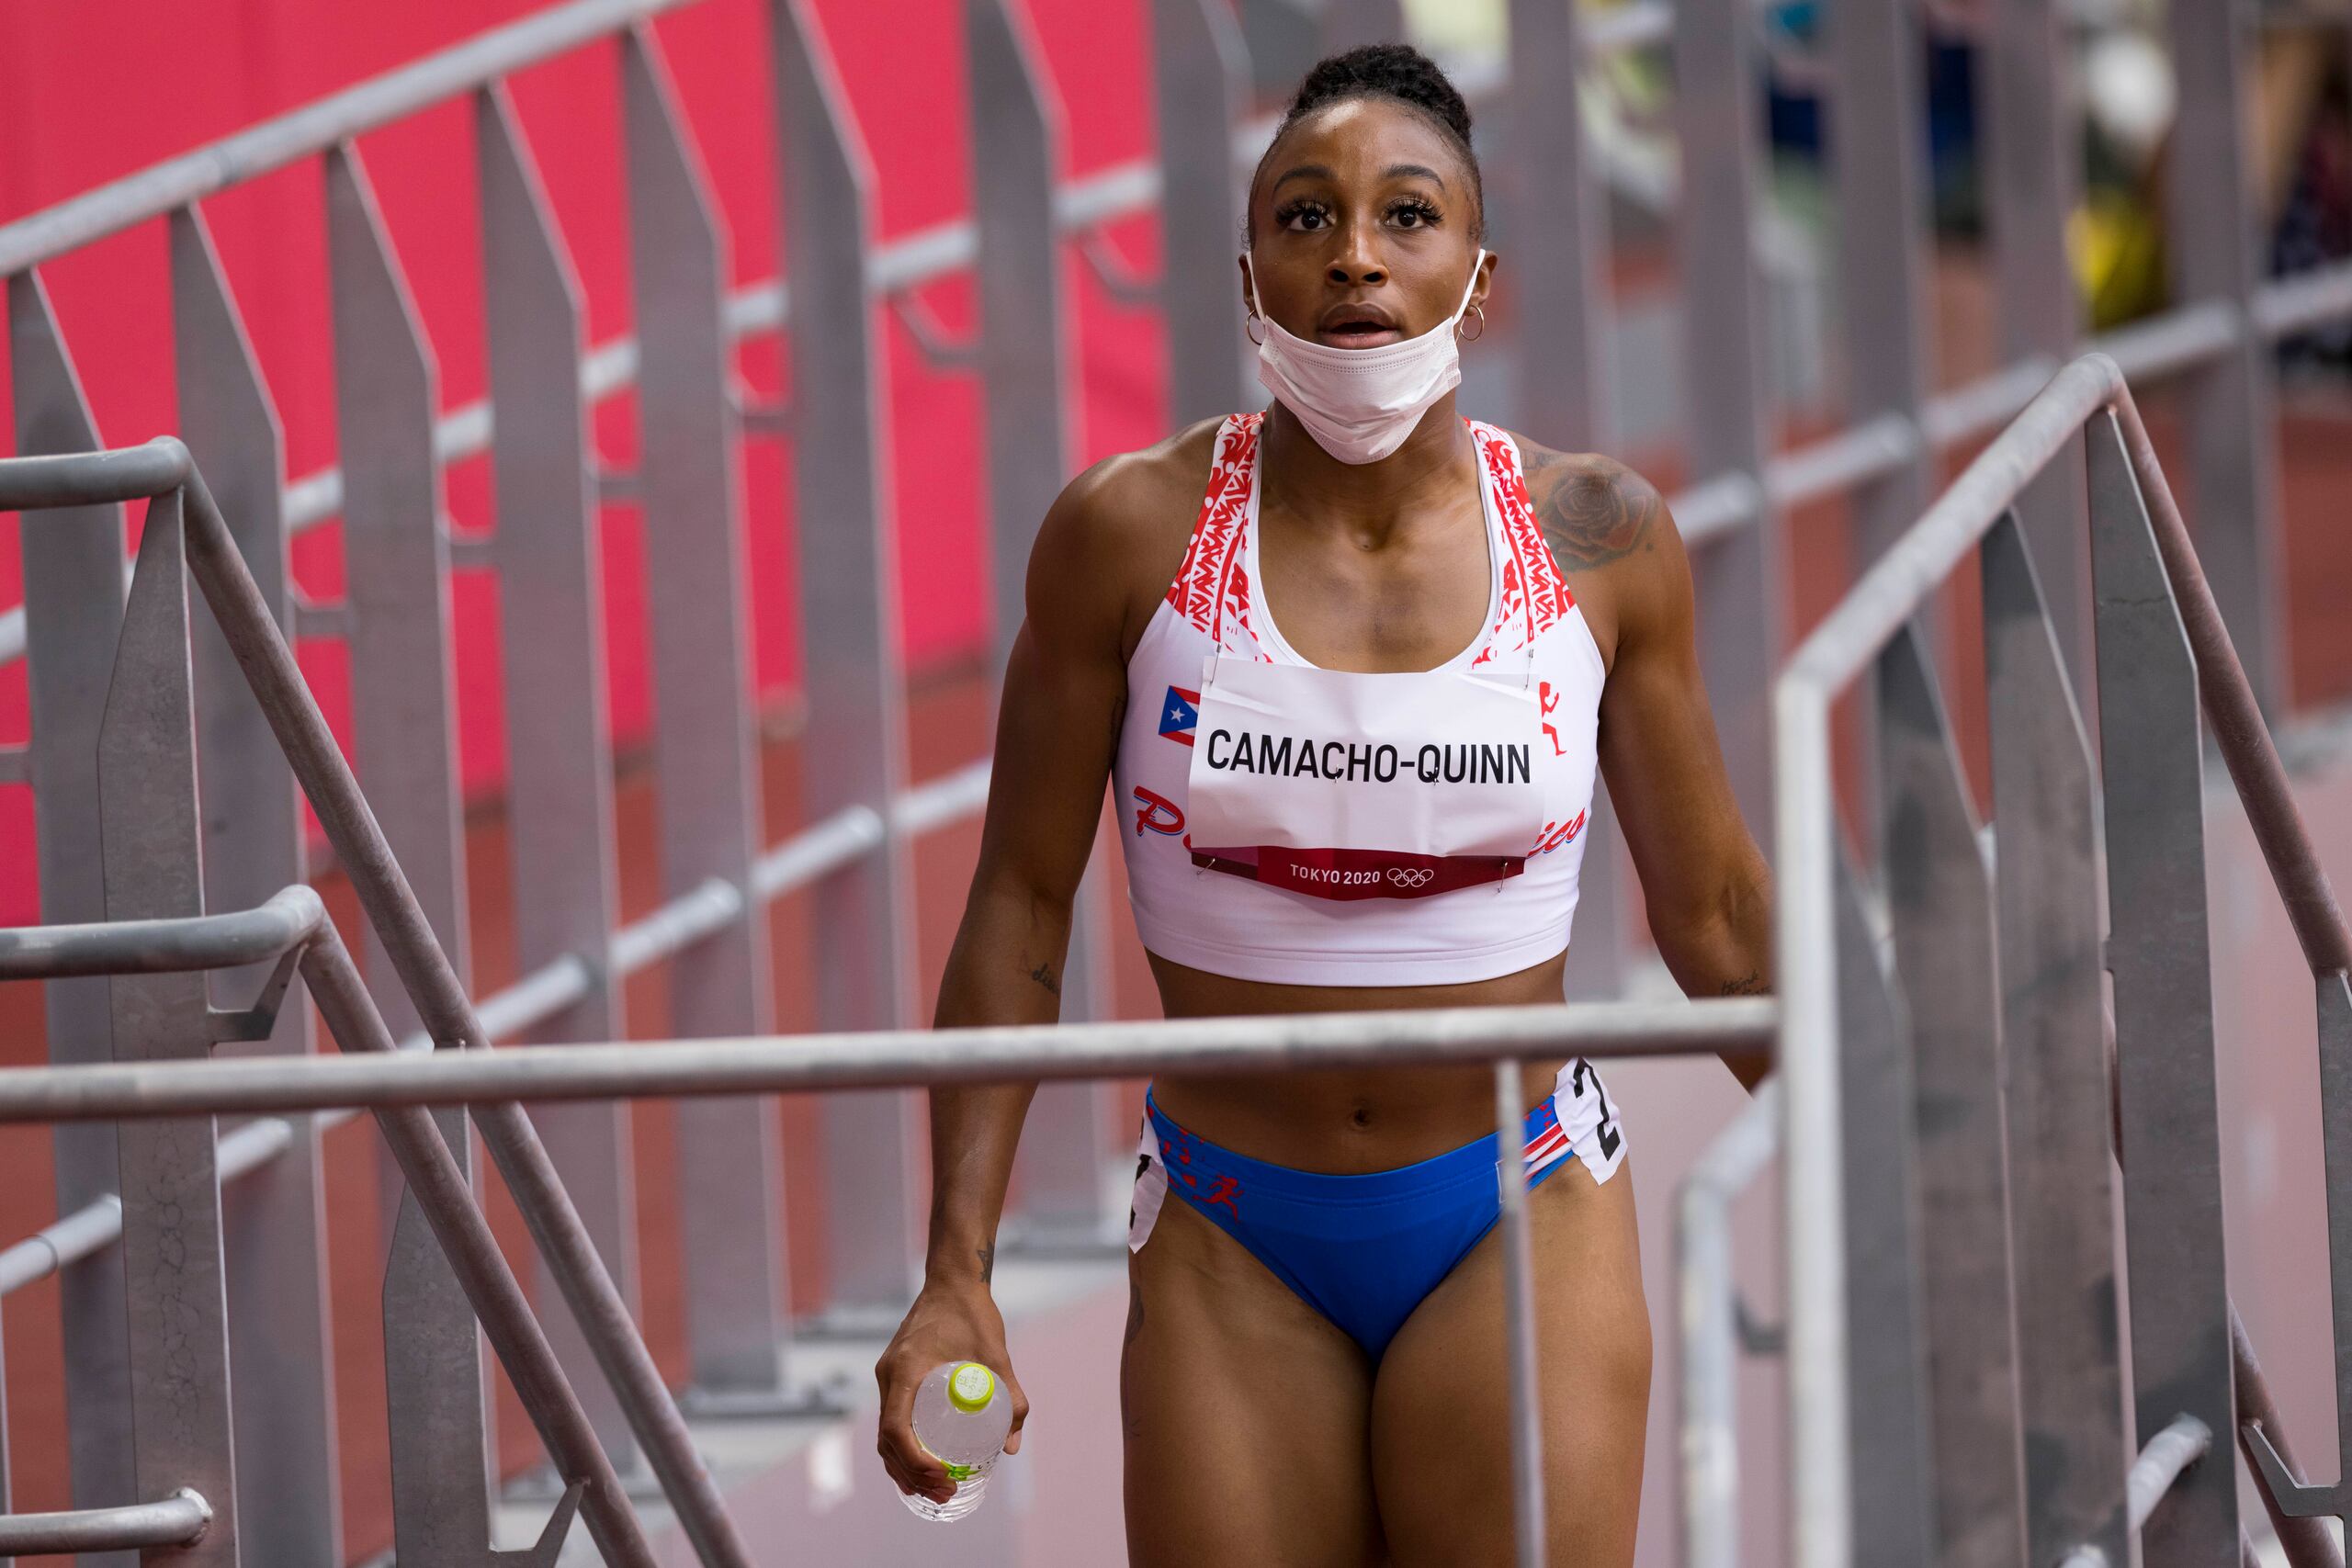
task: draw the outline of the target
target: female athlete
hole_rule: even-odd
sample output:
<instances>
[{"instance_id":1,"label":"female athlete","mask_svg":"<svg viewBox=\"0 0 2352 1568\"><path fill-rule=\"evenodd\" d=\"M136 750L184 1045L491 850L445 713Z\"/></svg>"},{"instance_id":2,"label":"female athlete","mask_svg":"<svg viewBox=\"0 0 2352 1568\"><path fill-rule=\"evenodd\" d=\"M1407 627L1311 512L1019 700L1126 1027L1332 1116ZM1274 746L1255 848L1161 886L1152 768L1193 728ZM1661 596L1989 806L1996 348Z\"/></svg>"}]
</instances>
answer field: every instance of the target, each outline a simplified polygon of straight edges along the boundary
<instances>
[{"instance_id":1,"label":"female athlete","mask_svg":"<svg viewBox=\"0 0 2352 1568\"><path fill-rule=\"evenodd\" d=\"M1492 272L1466 106L1438 68L1410 48L1382 44L1326 59L1308 73L1252 180L1239 280L1272 403L1098 464L1067 487L1042 525L1005 686L981 856L936 1013L941 1027L1052 1021L1072 902L1112 784L1137 926L1170 1016L1556 1002L1596 770L1607 778L1663 959L1690 995L1762 991L1770 973L1768 874L1730 795L1695 655L1691 581L1678 532L1653 487L1607 457L1558 453L1455 413L1456 339L1478 333ZM1122 1370L1129 1560L1137 1568L1506 1564L1512 1553L1492 1072L1445 1066L1160 1077L1148 1093L1130 1230L1131 1304ZM1602 1568L1633 1561L1651 1357L1623 1128L1596 1072L1578 1059L1528 1066L1524 1147L1534 1238L1551 1562ZM1008 1371L1017 1422L1026 1415L989 1285L995 1231L1033 1083L933 1091L933 1193L926 1284L880 1361L880 1452L899 1488L944 1499L952 1483L911 1435L912 1393L930 1367L968 1358Z\"/></svg>"}]
</instances>

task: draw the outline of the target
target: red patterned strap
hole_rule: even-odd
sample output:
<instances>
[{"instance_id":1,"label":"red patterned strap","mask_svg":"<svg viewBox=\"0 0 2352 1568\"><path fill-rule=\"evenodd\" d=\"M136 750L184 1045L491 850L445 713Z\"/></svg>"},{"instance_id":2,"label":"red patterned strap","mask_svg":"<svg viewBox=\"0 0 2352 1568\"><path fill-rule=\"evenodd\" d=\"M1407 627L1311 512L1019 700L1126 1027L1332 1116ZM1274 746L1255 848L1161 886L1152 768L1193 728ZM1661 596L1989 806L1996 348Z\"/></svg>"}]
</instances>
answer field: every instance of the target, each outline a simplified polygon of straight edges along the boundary
<instances>
[{"instance_id":1,"label":"red patterned strap","mask_svg":"<svg viewBox=\"0 0 2352 1568\"><path fill-rule=\"evenodd\" d=\"M1182 564L1166 597L1178 615L1228 651L1265 659L1250 616L1252 598L1245 559L1251 493L1264 414L1261 412L1229 416L1217 432L1211 472ZM1559 570L1536 519L1513 442L1501 429L1465 420L1495 499L1503 559L1498 616L1473 666L1532 645L1576 606L1573 594Z\"/></svg>"},{"instance_id":2,"label":"red patterned strap","mask_svg":"<svg viewBox=\"0 0 2352 1568\"><path fill-rule=\"evenodd\" d=\"M1257 653L1255 634L1250 624L1250 586L1243 559L1252 480L1263 413L1230 415L1220 427L1203 502L1181 567L1166 596L1177 614L1223 647Z\"/></svg>"},{"instance_id":3,"label":"red patterned strap","mask_svg":"<svg viewBox=\"0 0 2352 1568\"><path fill-rule=\"evenodd\" d=\"M1498 428L1475 421L1467 423L1495 498L1503 555L1501 593L1497 623L1474 665L1487 661L1498 651L1515 651L1531 646L1575 607L1575 598L1557 566L1534 513L1514 443Z\"/></svg>"}]
</instances>

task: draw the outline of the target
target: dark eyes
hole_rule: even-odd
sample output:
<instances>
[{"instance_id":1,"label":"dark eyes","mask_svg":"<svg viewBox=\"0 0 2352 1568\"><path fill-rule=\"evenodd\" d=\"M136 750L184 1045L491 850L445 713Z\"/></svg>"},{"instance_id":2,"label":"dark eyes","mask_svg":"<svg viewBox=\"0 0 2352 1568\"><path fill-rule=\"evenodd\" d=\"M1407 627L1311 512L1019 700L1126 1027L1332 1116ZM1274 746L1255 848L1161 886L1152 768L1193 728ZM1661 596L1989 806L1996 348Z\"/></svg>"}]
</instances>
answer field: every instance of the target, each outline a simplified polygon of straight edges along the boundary
<instances>
[{"instance_id":1,"label":"dark eyes","mask_svg":"<svg viewBox=\"0 0 2352 1568\"><path fill-rule=\"evenodd\" d=\"M1279 206L1274 215L1277 225L1293 231L1314 232L1329 228L1334 220L1331 208L1320 200L1301 197ZM1399 229L1412 230L1435 226L1443 220L1437 208L1424 197L1406 196L1391 203L1385 212L1385 220Z\"/></svg>"}]
</instances>

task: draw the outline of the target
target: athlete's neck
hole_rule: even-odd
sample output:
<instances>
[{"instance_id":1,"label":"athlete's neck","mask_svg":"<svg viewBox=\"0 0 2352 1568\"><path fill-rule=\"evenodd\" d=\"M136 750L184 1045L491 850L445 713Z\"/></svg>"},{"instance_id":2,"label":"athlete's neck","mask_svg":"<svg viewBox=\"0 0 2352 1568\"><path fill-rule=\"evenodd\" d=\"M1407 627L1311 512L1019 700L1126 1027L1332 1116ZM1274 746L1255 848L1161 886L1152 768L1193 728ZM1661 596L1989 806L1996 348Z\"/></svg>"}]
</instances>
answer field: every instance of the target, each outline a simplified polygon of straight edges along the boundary
<instances>
[{"instance_id":1,"label":"athlete's neck","mask_svg":"<svg viewBox=\"0 0 2352 1568\"><path fill-rule=\"evenodd\" d=\"M1260 473L1261 510L1276 509L1312 527L1343 533L1362 549L1384 547L1401 525L1431 515L1433 502L1459 500L1476 481L1476 453L1456 411L1454 394L1451 391L1430 408L1396 452L1365 465L1344 463L1325 450L1285 405L1272 401L1266 418L1266 443Z\"/></svg>"}]
</instances>

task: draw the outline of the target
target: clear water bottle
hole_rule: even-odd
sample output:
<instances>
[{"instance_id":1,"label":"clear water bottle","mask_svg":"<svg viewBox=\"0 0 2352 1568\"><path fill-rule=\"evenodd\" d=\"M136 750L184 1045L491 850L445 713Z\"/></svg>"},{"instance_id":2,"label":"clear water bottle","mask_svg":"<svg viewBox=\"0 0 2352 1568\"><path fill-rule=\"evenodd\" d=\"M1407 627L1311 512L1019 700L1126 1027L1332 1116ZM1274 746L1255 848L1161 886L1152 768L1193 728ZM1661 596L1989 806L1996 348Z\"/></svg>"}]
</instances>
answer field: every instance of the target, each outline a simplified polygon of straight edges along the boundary
<instances>
[{"instance_id":1,"label":"clear water bottle","mask_svg":"<svg viewBox=\"0 0 2352 1568\"><path fill-rule=\"evenodd\" d=\"M944 1505L912 1493L899 1494L909 1509L922 1518L944 1522L963 1518L979 1506L989 1472L1001 1454L1012 1423L1012 1398L994 1373L982 1363L967 1361L940 1365L925 1377L916 1393L912 1419L915 1436L923 1448L942 1463L957 1484L956 1493Z\"/></svg>"}]
</instances>

